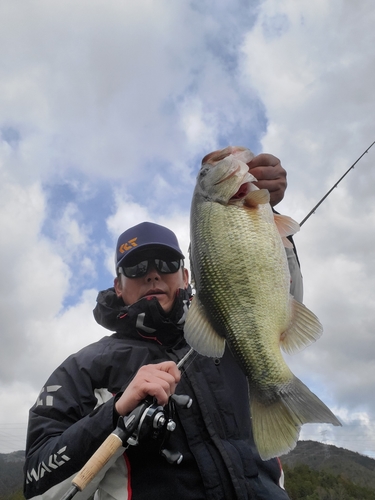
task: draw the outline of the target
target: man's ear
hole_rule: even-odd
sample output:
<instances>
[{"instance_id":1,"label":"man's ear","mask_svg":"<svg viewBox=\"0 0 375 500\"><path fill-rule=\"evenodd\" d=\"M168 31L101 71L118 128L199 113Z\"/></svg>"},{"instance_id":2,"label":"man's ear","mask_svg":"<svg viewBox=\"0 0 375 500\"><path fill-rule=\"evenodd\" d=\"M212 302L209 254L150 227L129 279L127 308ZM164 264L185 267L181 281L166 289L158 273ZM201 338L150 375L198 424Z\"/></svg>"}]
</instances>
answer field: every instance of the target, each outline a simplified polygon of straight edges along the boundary
<instances>
[{"instance_id":1,"label":"man's ear","mask_svg":"<svg viewBox=\"0 0 375 500\"><path fill-rule=\"evenodd\" d=\"M116 293L117 296L120 297L121 297L122 289L121 279L118 277L117 276L114 280L114 286Z\"/></svg>"},{"instance_id":2,"label":"man's ear","mask_svg":"<svg viewBox=\"0 0 375 500\"><path fill-rule=\"evenodd\" d=\"M189 284L189 273L187 269L185 268L183 269L184 277L184 287L186 290Z\"/></svg>"}]
</instances>

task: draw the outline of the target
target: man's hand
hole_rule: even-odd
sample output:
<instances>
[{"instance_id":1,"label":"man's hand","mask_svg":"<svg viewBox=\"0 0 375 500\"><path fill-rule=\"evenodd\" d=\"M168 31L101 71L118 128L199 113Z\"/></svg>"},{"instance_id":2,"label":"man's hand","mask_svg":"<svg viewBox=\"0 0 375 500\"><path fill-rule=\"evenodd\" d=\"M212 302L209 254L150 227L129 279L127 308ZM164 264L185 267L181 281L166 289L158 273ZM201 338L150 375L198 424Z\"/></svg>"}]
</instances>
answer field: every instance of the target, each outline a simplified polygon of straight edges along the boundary
<instances>
[{"instance_id":1,"label":"man's hand","mask_svg":"<svg viewBox=\"0 0 375 500\"><path fill-rule=\"evenodd\" d=\"M125 416L135 408L143 400L148 396L155 397L159 405L163 406L167 404L170 396L174 393L181 376L180 372L176 364L172 361L168 361L157 364L153 364L142 366L124 392L118 400L115 405L116 410L120 415Z\"/></svg>"},{"instance_id":2,"label":"man's hand","mask_svg":"<svg viewBox=\"0 0 375 500\"><path fill-rule=\"evenodd\" d=\"M271 206L274 206L282 200L287 186L286 176L287 176L286 172L282 166L279 159L272 155L263 153L256 156L249 162L247 164L249 167L249 172L259 181L253 183L260 189L267 189L270 193L270 202Z\"/></svg>"}]
</instances>

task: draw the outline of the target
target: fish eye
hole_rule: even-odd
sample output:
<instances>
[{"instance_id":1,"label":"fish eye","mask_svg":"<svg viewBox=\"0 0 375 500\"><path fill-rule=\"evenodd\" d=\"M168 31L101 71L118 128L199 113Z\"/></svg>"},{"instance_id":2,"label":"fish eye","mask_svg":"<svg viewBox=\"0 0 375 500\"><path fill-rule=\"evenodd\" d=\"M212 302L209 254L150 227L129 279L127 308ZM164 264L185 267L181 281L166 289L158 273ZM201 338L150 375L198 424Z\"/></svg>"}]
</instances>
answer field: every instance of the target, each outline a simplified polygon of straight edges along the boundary
<instances>
[{"instance_id":1,"label":"fish eye","mask_svg":"<svg viewBox=\"0 0 375 500\"><path fill-rule=\"evenodd\" d=\"M206 176L210 169L210 167L206 165L207 166L202 166L198 174L199 178L201 178L205 176Z\"/></svg>"}]
</instances>

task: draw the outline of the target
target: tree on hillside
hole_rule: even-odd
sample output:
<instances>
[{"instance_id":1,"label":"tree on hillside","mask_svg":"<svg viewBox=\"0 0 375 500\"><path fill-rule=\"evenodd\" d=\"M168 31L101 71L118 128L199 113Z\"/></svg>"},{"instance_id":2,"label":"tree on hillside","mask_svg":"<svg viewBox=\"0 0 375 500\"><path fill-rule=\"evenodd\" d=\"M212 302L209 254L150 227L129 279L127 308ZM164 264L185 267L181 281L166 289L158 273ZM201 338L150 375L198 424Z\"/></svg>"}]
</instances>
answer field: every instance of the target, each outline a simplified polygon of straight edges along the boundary
<instances>
[{"instance_id":1,"label":"tree on hillside","mask_svg":"<svg viewBox=\"0 0 375 500\"><path fill-rule=\"evenodd\" d=\"M375 490L366 488L356 485L350 481L339 476L335 476L326 472L313 470L306 465L299 465L294 468L284 467L285 479L285 486L291 500L375 500Z\"/></svg>"}]
</instances>

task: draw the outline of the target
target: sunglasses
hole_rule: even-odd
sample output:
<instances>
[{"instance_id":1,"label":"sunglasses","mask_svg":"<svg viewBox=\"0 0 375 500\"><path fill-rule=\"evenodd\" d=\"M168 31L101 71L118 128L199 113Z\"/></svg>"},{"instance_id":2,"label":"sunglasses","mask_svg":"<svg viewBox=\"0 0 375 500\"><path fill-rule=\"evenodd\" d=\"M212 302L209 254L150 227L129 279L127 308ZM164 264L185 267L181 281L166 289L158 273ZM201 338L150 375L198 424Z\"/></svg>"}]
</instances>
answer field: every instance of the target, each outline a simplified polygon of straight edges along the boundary
<instances>
[{"instance_id":1,"label":"sunglasses","mask_svg":"<svg viewBox=\"0 0 375 500\"><path fill-rule=\"evenodd\" d=\"M180 268L183 260L168 260L152 258L149 259L140 261L140 262L132 266L125 266L119 267L119 272L125 276L129 278L137 278L145 276L148 272L152 265L156 270L162 274L171 274L176 273Z\"/></svg>"}]
</instances>

